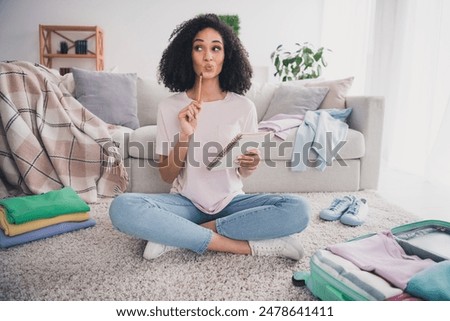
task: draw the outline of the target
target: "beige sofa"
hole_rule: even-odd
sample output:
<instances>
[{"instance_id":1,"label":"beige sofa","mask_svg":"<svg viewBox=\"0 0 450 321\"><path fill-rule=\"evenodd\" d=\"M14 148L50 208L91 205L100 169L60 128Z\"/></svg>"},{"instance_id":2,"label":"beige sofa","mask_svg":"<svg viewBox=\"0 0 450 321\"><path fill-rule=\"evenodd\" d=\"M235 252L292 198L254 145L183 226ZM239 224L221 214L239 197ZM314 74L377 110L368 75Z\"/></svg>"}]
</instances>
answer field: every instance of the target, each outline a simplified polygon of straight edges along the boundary
<instances>
[{"instance_id":1,"label":"beige sofa","mask_svg":"<svg viewBox=\"0 0 450 321\"><path fill-rule=\"evenodd\" d=\"M300 172L292 171L288 165L291 158L292 148L284 148L285 153L271 153L270 158L271 166L267 166L267 159L263 161L258 170L248 178L244 179L244 188L246 192L304 192L355 191L365 189L376 189L378 184L380 165L380 159L384 106L384 97L366 96L350 96L346 98L346 107L354 109L348 119L349 129L346 142L339 151L341 161L335 161L323 171L313 168ZM120 145L130 180L128 191L133 192L157 193L169 191L170 185L161 180L155 160L159 157L154 152L156 129L156 122L158 103L164 98L171 94L168 90L154 80L138 78L137 85L138 116L141 127L135 130L123 128L115 132L113 137ZM264 115L278 84L254 84L246 95L255 103L260 121ZM286 142L293 144L295 137L296 129L292 129ZM281 144L282 140L278 140L276 144Z\"/></svg>"}]
</instances>

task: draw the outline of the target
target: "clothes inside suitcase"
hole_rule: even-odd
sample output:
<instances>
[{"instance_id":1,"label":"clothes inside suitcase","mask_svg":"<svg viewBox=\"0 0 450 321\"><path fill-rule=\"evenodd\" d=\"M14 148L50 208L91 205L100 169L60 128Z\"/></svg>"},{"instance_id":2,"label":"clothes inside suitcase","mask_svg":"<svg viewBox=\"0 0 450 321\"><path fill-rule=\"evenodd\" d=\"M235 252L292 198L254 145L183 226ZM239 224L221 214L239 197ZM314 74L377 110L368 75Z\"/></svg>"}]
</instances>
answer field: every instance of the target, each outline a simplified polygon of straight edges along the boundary
<instances>
[{"instance_id":1,"label":"clothes inside suitcase","mask_svg":"<svg viewBox=\"0 0 450 321\"><path fill-rule=\"evenodd\" d=\"M333 245L315 252L310 260L310 271L295 272L292 278L296 286L306 285L313 294L320 299L329 301L356 300L450 300L450 223L436 220L426 220L400 226L387 231L365 235L347 242ZM387 253L387 256L378 256Z\"/></svg>"}]
</instances>

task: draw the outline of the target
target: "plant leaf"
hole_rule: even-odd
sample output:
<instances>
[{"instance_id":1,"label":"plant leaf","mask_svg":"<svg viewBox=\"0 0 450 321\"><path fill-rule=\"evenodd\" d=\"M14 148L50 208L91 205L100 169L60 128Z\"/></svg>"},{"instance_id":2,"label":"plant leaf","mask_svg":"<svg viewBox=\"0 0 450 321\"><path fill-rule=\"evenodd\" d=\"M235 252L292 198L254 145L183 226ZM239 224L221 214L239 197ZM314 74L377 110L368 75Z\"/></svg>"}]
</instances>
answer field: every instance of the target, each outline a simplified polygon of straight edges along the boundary
<instances>
[{"instance_id":1,"label":"plant leaf","mask_svg":"<svg viewBox=\"0 0 450 321\"><path fill-rule=\"evenodd\" d=\"M316 52L313 57L315 61L319 61L322 57L322 52L320 51L321 52Z\"/></svg>"},{"instance_id":2,"label":"plant leaf","mask_svg":"<svg viewBox=\"0 0 450 321\"><path fill-rule=\"evenodd\" d=\"M308 47L304 47L303 52L309 54L313 54L313 53L312 49Z\"/></svg>"},{"instance_id":3,"label":"plant leaf","mask_svg":"<svg viewBox=\"0 0 450 321\"><path fill-rule=\"evenodd\" d=\"M313 65L314 61L314 60L310 55L306 54L304 56L303 54L304 65L307 67L311 67Z\"/></svg>"},{"instance_id":4,"label":"plant leaf","mask_svg":"<svg viewBox=\"0 0 450 321\"><path fill-rule=\"evenodd\" d=\"M277 55L275 59L274 64L277 70L281 69L280 68L280 59L278 55Z\"/></svg>"},{"instance_id":5,"label":"plant leaf","mask_svg":"<svg viewBox=\"0 0 450 321\"><path fill-rule=\"evenodd\" d=\"M292 52L283 50L281 43L271 55L272 60L277 72L273 75L279 77L283 82L298 79L307 79L316 78L320 76L327 65L324 55L324 50L331 51L328 48L321 47L316 50L314 46L307 42L302 43L294 43L298 47L296 51Z\"/></svg>"}]
</instances>

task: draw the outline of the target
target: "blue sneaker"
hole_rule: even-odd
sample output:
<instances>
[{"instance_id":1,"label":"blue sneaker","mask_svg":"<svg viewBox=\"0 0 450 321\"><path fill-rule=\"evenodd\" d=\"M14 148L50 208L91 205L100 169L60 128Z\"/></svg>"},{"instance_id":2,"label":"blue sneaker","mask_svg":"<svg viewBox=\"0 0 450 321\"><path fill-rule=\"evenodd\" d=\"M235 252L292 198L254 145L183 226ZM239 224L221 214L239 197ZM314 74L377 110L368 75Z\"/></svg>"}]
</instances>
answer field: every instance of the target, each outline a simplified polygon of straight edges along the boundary
<instances>
[{"instance_id":1,"label":"blue sneaker","mask_svg":"<svg viewBox=\"0 0 450 321\"><path fill-rule=\"evenodd\" d=\"M342 224L353 226L358 226L362 225L365 221L368 213L368 204L366 199L359 199L354 202L346 212L341 216L340 220Z\"/></svg>"},{"instance_id":2,"label":"blue sneaker","mask_svg":"<svg viewBox=\"0 0 450 321\"><path fill-rule=\"evenodd\" d=\"M319 217L324 220L330 221L334 221L340 219L343 214L348 210L351 205L355 202L356 198L353 196L345 196L342 198L338 198L334 199L331 205L327 208L320 211Z\"/></svg>"}]
</instances>

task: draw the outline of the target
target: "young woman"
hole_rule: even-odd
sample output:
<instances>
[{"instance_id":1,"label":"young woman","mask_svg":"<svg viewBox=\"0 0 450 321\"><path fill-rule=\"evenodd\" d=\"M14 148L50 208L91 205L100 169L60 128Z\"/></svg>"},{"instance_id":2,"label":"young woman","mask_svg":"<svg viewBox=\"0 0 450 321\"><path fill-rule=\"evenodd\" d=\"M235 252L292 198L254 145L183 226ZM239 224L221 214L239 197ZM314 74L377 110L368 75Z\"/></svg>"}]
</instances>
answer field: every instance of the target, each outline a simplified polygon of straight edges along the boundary
<instances>
[{"instance_id":1,"label":"young woman","mask_svg":"<svg viewBox=\"0 0 450 321\"><path fill-rule=\"evenodd\" d=\"M160 155L160 173L163 180L173 185L170 194L143 194L133 193L123 194L114 199L110 208L110 217L115 227L125 233L148 241L143 257L147 259L153 259L174 248L185 248L201 254L208 250L241 254L281 256L297 260L303 256L303 248L294 234L306 229L309 219L309 207L305 199L294 195L258 194L244 194L242 180L256 170L260 161L258 152L254 149L237 158L238 167L211 171L207 169L205 159L211 142L228 143L238 132L257 132L257 116L254 104L242 95L250 88L252 70L245 50L235 33L214 14L198 16L181 24L172 32L170 44L164 52L159 65L159 77L166 87L176 93L160 103L157 124L156 153Z\"/></svg>"}]
</instances>

